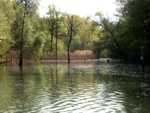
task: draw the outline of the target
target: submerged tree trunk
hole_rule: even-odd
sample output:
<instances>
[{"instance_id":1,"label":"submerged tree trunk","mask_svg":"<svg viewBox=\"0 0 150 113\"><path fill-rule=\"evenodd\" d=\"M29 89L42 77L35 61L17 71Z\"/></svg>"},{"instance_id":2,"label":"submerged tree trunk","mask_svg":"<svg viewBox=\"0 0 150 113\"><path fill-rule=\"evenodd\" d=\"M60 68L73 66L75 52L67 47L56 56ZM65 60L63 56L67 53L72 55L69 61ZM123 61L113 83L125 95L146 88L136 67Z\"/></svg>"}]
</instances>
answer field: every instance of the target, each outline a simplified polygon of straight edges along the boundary
<instances>
[{"instance_id":1,"label":"submerged tree trunk","mask_svg":"<svg viewBox=\"0 0 150 113\"><path fill-rule=\"evenodd\" d=\"M68 52L67 56L68 60L68 64L70 64L70 50L72 38L72 32L70 32L70 35L68 45L67 54ZM71 31L72 31L72 30L71 29Z\"/></svg>"},{"instance_id":2,"label":"submerged tree trunk","mask_svg":"<svg viewBox=\"0 0 150 113\"><path fill-rule=\"evenodd\" d=\"M68 25L69 23L68 27L69 25L68 32L69 38L68 45L67 54L68 52L67 56L68 60L68 64L70 64L70 49L73 36L73 17L72 15L70 20L69 18L69 22Z\"/></svg>"},{"instance_id":3,"label":"submerged tree trunk","mask_svg":"<svg viewBox=\"0 0 150 113\"><path fill-rule=\"evenodd\" d=\"M68 52L67 50L68 54L68 58L67 56L68 60L68 63L70 63L70 50L72 39L72 35L73 31L72 28L73 28L71 23L70 29L70 33L68 45Z\"/></svg>"},{"instance_id":4,"label":"submerged tree trunk","mask_svg":"<svg viewBox=\"0 0 150 113\"><path fill-rule=\"evenodd\" d=\"M58 54L58 15L56 11L56 17L55 30L55 35L56 41L55 39L56 43L55 41L56 45L55 44L56 51L56 62L57 64Z\"/></svg>"},{"instance_id":5,"label":"submerged tree trunk","mask_svg":"<svg viewBox=\"0 0 150 113\"><path fill-rule=\"evenodd\" d=\"M68 46L67 55L69 65L70 63L70 46Z\"/></svg>"},{"instance_id":6,"label":"submerged tree trunk","mask_svg":"<svg viewBox=\"0 0 150 113\"><path fill-rule=\"evenodd\" d=\"M20 48L19 61L19 66L22 67L23 65L23 55L24 41L24 30L25 18L26 16L25 11L24 11L22 23L21 35L20 40Z\"/></svg>"},{"instance_id":7,"label":"submerged tree trunk","mask_svg":"<svg viewBox=\"0 0 150 113\"><path fill-rule=\"evenodd\" d=\"M68 51L67 49L68 54L67 59L68 57L68 64L70 64L70 49L73 35L73 17L72 15L71 18L69 18L68 28L69 26L68 31L69 38L68 45Z\"/></svg>"}]
</instances>

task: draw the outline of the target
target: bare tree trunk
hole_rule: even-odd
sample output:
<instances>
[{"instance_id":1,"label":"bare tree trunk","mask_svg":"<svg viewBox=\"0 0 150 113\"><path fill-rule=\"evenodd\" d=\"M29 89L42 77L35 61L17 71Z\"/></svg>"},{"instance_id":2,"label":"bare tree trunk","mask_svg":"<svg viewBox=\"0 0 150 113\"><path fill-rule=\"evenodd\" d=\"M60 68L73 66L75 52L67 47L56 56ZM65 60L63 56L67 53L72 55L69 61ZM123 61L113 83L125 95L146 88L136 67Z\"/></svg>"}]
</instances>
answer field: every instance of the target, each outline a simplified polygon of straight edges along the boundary
<instances>
[{"instance_id":1,"label":"bare tree trunk","mask_svg":"<svg viewBox=\"0 0 150 113\"><path fill-rule=\"evenodd\" d=\"M67 55L68 60L68 64L70 64L70 46L68 46Z\"/></svg>"},{"instance_id":2,"label":"bare tree trunk","mask_svg":"<svg viewBox=\"0 0 150 113\"><path fill-rule=\"evenodd\" d=\"M70 63L70 50L72 39L72 31L73 33L72 29L72 25L71 24L71 28L70 31L71 29L70 36L68 44L68 63Z\"/></svg>"},{"instance_id":3,"label":"bare tree trunk","mask_svg":"<svg viewBox=\"0 0 150 113\"><path fill-rule=\"evenodd\" d=\"M49 31L51 36L50 39L51 37L50 41L51 45L50 46L50 51L54 50L53 49L53 44L54 32L54 22L50 22L53 20L49 20L49 28L50 26Z\"/></svg>"},{"instance_id":4,"label":"bare tree trunk","mask_svg":"<svg viewBox=\"0 0 150 113\"><path fill-rule=\"evenodd\" d=\"M68 54L67 59L68 57L68 64L70 64L70 49L73 35L73 16L71 16L71 19L69 21L69 27L68 32L69 36L68 47L68 51L67 49Z\"/></svg>"},{"instance_id":5,"label":"bare tree trunk","mask_svg":"<svg viewBox=\"0 0 150 113\"><path fill-rule=\"evenodd\" d=\"M51 47L50 48L52 52L53 49L53 33L51 33Z\"/></svg>"},{"instance_id":6,"label":"bare tree trunk","mask_svg":"<svg viewBox=\"0 0 150 113\"><path fill-rule=\"evenodd\" d=\"M56 41L55 39L56 43L55 47L56 49L56 62L57 64L58 54L58 15L56 11L56 19L55 28L56 26L55 31L55 35Z\"/></svg>"},{"instance_id":7,"label":"bare tree trunk","mask_svg":"<svg viewBox=\"0 0 150 113\"><path fill-rule=\"evenodd\" d=\"M56 46L55 44L56 52L56 61L58 58L58 41L57 37L58 39L57 32L56 30Z\"/></svg>"},{"instance_id":8,"label":"bare tree trunk","mask_svg":"<svg viewBox=\"0 0 150 113\"><path fill-rule=\"evenodd\" d=\"M22 23L21 35L20 39L21 37L20 42L20 50L19 61L19 65L22 69L23 63L23 55L24 41L24 29L25 19L25 15L26 17L25 11L24 11Z\"/></svg>"}]
</instances>

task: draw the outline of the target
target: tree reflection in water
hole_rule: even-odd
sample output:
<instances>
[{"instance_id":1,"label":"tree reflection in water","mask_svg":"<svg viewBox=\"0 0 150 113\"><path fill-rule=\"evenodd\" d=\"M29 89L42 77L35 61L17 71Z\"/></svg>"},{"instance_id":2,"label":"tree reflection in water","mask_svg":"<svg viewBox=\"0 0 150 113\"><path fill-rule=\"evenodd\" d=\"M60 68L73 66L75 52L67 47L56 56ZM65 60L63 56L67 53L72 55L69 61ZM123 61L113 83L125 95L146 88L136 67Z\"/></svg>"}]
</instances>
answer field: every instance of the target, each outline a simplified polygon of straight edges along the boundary
<instances>
[{"instance_id":1,"label":"tree reflection in water","mask_svg":"<svg viewBox=\"0 0 150 113\"><path fill-rule=\"evenodd\" d=\"M117 76L109 74L105 74L104 72L113 72L109 70L110 66L100 64L91 66L85 67L83 63L81 66L72 64L68 65L60 64L56 65L52 64L53 65L41 65L35 66L25 67L21 73L17 68L7 67L1 67L0 70L0 112L38 112L42 113L49 112L87 112L85 113L101 112L105 113L110 112L118 113L116 112L125 113L135 112L138 113L148 113L150 105L150 85L148 80L144 80L140 78L129 77L123 76ZM112 68L115 73L117 68Z\"/></svg>"}]
</instances>

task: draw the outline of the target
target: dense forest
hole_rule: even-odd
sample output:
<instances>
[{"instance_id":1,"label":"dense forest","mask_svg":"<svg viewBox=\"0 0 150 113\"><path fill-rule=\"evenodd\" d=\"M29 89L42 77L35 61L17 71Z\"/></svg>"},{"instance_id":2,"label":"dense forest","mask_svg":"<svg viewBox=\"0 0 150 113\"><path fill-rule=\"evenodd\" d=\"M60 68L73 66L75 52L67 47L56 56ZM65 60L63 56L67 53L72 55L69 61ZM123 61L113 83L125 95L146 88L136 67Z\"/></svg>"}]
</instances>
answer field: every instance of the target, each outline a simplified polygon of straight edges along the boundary
<instances>
[{"instance_id":1,"label":"dense forest","mask_svg":"<svg viewBox=\"0 0 150 113\"><path fill-rule=\"evenodd\" d=\"M56 59L61 56L68 55L68 61L70 61L69 57L71 52L78 50L91 50L96 56L96 58L108 57L121 59L127 62L140 63L143 59L146 63L150 62L150 51L150 37L150 0L118 0L116 1L119 7L118 10L118 21L111 21L107 18L105 18L101 12L95 12L95 17L100 18L97 20L92 19L89 17L81 17L77 15L73 15L62 12L58 10L55 6L51 5L49 6L49 10L46 17L39 17L38 9L39 1L37 0L0 0L0 57L2 58L14 52L18 59L19 66L23 64L23 59L30 59L37 60L46 58L50 58L54 55Z\"/></svg>"}]
</instances>

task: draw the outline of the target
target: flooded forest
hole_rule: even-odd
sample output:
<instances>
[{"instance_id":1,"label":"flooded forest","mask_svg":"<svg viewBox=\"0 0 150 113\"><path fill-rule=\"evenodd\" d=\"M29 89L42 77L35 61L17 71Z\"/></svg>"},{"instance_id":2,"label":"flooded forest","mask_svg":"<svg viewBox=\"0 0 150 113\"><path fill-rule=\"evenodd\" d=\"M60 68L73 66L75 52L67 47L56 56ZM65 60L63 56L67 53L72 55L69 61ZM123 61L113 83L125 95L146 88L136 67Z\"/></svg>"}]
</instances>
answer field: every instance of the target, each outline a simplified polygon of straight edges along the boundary
<instances>
[{"instance_id":1,"label":"flooded forest","mask_svg":"<svg viewBox=\"0 0 150 113\"><path fill-rule=\"evenodd\" d=\"M0 113L149 113L150 111L150 0L101 0L102 1L93 0L93 4L90 0L87 0L87 3L72 0L68 1L62 0L63 1L57 0L52 1L46 0L0 0ZM96 9L96 4L103 4L104 7L108 8L111 14L111 6L107 5L112 1L117 8L116 8L114 16L108 16L102 11ZM80 14L80 12L84 11L88 14L95 7L94 14L84 16ZM75 10L78 9L79 13L71 13L71 11ZM70 5L76 3L77 4L76 8ZM63 8L70 7L72 7L68 10L63 10ZM41 6L43 2L49 7ZM44 11L44 15L40 15L42 11ZM41 11L40 7L44 8Z\"/></svg>"}]
</instances>

